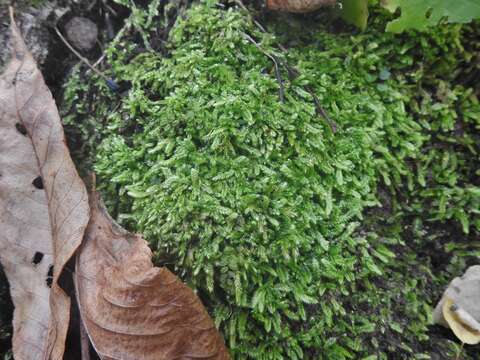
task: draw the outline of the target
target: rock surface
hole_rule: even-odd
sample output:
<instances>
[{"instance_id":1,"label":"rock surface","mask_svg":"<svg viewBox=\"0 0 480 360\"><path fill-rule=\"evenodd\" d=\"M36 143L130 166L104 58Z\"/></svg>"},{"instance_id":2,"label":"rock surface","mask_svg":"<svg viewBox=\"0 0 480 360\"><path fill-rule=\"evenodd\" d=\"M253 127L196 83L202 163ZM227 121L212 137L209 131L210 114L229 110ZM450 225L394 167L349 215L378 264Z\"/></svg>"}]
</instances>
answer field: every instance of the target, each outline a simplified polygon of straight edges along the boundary
<instances>
[{"instance_id":1,"label":"rock surface","mask_svg":"<svg viewBox=\"0 0 480 360\"><path fill-rule=\"evenodd\" d=\"M98 35L98 29L96 24L89 19L84 17L74 17L67 23L65 27L67 36L69 41L79 50L84 51L88 51L92 49L95 45Z\"/></svg>"},{"instance_id":2,"label":"rock surface","mask_svg":"<svg viewBox=\"0 0 480 360\"><path fill-rule=\"evenodd\" d=\"M46 23L47 18L55 11L55 4L52 2L46 2L40 7L36 8L27 6L15 8L15 17L20 30L24 37L28 48L39 65L43 65L48 55L51 36ZM1 4L0 9L0 72L2 72L10 56L10 31L8 31L9 23L8 6Z\"/></svg>"}]
</instances>

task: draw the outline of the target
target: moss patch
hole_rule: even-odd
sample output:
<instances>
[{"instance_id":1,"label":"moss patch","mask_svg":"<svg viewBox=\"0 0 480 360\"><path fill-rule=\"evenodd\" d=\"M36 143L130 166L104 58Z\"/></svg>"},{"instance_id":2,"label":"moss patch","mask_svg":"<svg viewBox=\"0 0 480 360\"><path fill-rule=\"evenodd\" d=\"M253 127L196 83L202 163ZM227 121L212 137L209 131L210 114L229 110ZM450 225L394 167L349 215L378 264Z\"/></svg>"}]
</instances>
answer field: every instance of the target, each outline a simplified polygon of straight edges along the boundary
<instances>
[{"instance_id":1,"label":"moss patch","mask_svg":"<svg viewBox=\"0 0 480 360\"><path fill-rule=\"evenodd\" d=\"M83 140L77 144L83 159L96 155L94 163L110 208L124 224L144 233L155 253L157 264L169 266L197 290L223 332L235 358L274 359L366 359L451 357L458 345L438 328L429 328L431 309L448 280L480 254L471 243L478 242L480 190L475 182L478 166L480 106L472 90L461 84L457 76L469 64L471 53L462 45L479 26L446 26L428 33L397 36L383 33L384 19L378 13L366 34L332 33L331 22L305 19L284 21L278 17L267 21L268 33L260 32L248 14L236 8L223 9L213 4L204 3L193 6L171 31L167 58L153 51L141 50L158 24L147 20L154 9L134 11L140 43L124 38L108 50L111 74L132 86L122 97L112 94L97 78L85 83L79 73L73 76L66 91L69 130ZM284 87L284 102L279 101L279 85L272 56L279 61ZM279 50L278 43L288 44L288 54Z\"/></svg>"}]
</instances>

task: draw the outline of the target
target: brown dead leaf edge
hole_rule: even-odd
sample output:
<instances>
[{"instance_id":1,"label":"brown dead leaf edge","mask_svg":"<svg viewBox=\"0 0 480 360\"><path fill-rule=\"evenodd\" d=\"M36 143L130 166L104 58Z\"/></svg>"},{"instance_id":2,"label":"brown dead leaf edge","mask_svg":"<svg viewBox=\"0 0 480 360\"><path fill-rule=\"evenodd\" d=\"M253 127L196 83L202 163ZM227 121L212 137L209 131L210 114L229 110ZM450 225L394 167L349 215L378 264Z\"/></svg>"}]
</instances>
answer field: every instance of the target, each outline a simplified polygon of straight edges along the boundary
<instances>
[{"instance_id":1,"label":"brown dead leaf edge","mask_svg":"<svg viewBox=\"0 0 480 360\"><path fill-rule=\"evenodd\" d=\"M70 297L58 283L66 264L77 252L75 281L79 306L83 324L94 347L102 359L230 359L221 337L197 296L174 275L164 268L153 268L150 249L140 236L130 234L113 222L102 206L98 194L94 193L90 196L90 205L84 183L78 175L67 148L59 115L53 99L13 20L11 10L12 58L5 71L0 77L0 260L10 284L11 295L15 307L13 325L13 353L16 360L59 360L63 358L70 319Z\"/></svg>"},{"instance_id":2,"label":"brown dead leaf edge","mask_svg":"<svg viewBox=\"0 0 480 360\"><path fill-rule=\"evenodd\" d=\"M154 267L151 262L151 252L147 244L140 236L130 234L113 222L100 202L98 195L93 193L90 202L92 214L82 249L77 257L76 275L77 291L83 321L94 346L103 359L221 359L228 358L223 342L208 314L195 294L167 269Z\"/></svg>"}]
</instances>

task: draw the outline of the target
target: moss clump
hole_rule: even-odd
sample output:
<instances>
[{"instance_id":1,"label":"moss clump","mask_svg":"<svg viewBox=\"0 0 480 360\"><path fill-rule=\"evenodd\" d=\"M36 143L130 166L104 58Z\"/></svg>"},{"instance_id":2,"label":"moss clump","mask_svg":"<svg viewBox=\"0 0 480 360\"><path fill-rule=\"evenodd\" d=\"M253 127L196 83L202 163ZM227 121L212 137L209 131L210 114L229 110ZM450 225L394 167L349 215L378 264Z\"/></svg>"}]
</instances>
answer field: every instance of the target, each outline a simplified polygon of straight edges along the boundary
<instances>
[{"instance_id":1,"label":"moss clump","mask_svg":"<svg viewBox=\"0 0 480 360\"><path fill-rule=\"evenodd\" d=\"M103 139L94 167L104 184L107 201L123 222L146 235L160 264L171 265L192 287L196 288L224 334L235 358L274 359L309 359L388 358L392 354L404 358L426 358L431 346L428 326L430 310L448 276L432 273L418 252L435 239L420 236L425 227L415 219L418 214L426 220L458 219L466 231L478 232L478 188L471 180L471 168L477 163L468 156L479 149L472 141L478 125L479 104L474 95L461 87L450 86L439 69L454 70L465 53L460 45L462 27L448 27L440 33L398 37L374 29L362 35L333 34L324 26L302 26L303 34L295 36L295 30L273 19L269 34L258 31L247 14L235 8L223 9L204 3L193 6L171 32L168 58L148 51L131 58L137 47L134 42L120 41L108 51L114 76L132 84L128 94L120 99L110 94L100 82L83 83L73 76L66 99L75 104L78 114L66 120L84 135L86 152L95 152L99 139ZM265 52L296 67L301 73L290 81L286 67L281 67L285 88L285 103L279 102L279 86L271 60ZM447 140L449 158L438 167L438 152L432 153L440 134ZM335 124L335 131L318 111L311 90ZM296 39L286 56L277 49L278 40ZM460 190L437 207L440 192ZM441 81L447 85L445 98L432 91ZM459 120L466 131L457 137L453 118ZM465 268L465 262L457 261L452 264L452 273ZM456 179L439 177L447 167ZM452 344L447 342L440 352L446 356ZM436 62L440 53L448 54L441 63ZM384 211L368 210L384 204ZM98 96L93 102L84 95ZM459 204L470 203L460 211Z\"/></svg>"}]
</instances>

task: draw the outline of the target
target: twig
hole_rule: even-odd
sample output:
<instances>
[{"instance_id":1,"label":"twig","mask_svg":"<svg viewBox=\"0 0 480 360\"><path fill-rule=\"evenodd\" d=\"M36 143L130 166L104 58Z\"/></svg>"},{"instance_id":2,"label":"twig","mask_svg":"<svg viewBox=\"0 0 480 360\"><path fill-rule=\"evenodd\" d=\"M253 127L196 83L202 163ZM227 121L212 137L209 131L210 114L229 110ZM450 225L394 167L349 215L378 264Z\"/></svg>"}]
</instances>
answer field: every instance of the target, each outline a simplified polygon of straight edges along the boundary
<instances>
[{"instance_id":1,"label":"twig","mask_svg":"<svg viewBox=\"0 0 480 360\"><path fill-rule=\"evenodd\" d=\"M274 61L275 65L275 70L278 81L279 79L280 70L279 72L278 62L281 62L282 64L288 71L290 76L290 80L294 79L299 76L300 72L296 68L289 65L286 61L282 61L274 56L267 53L249 36L245 34L249 40L255 44L262 52ZM331 129L334 134L337 129L336 123L328 116L328 114L321 104L312 88L309 86L305 86L305 88L312 97L316 108L317 113L325 119ZM243 4L242 0L235 0L235 3L239 5L243 10L247 12L250 17L252 21L263 33L267 32L264 26L259 23L250 13L249 9ZM278 44L278 48L285 54L289 51L281 44ZM280 98L283 99L283 85L280 77L281 89L282 93Z\"/></svg>"},{"instance_id":2,"label":"twig","mask_svg":"<svg viewBox=\"0 0 480 360\"><path fill-rule=\"evenodd\" d=\"M106 56L106 53L103 53L98 59L98 60L94 62L92 66L95 68L97 68L98 65L103 61Z\"/></svg>"},{"instance_id":3,"label":"twig","mask_svg":"<svg viewBox=\"0 0 480 360\"><path fill-rule=\"evenodd\" d=\"M108 11L113 15L116 17L118 17L118 13L108 4L106 0L102 0L102 3L103 5L106 9Z\"/></svg>"},{"instance_id":4,"label":"twig","mask_svg":"<svg viewBox=\"0 0 480 360\"><path fill-rule=\"evenodd\" d=\"M266 30L257 20L252 17L251 18L254 23L262 32L266 32ZM235 0L235 1L242 9L248 13L250 13L248 9L243 3L241 0Z\"/></svg>"},{"instance_id":5,"label":"twig","mask_svg":"<svg viewBox=\"0 0 480 360\"><path fill-rule=\"evenodd\" d=\"M120 30L115 36L110 43L110 46L120 40L126 30L126 29L128 26L126 24L125 26L120 29ZM90 68L92 67L95 68L104 60L106 56L106 52L103 52L101 56L95 62ZM85 72L88 73L89 69Z\"/></svg>"},{"instance_id":6,"label":"twig","mask_svg":"<svg viewBox=\"0 0 480 360\"><path fill-rule=\"evenodd\" d=\"M325 110L321 105L315 93L310 87L306 87L307 90L313 98L317 113L319 114L326 120L330 127L333 133L336 133L337 129L337 125L336 124L329 116Z\"/></svg>"},{"instance_id":7,"label":"twig","mask_svg":"<svg viewBox=\"0 0 480 360\"><path fill-rule=\"evenodd\" d=\"M98 75L106 80L108 79L106 76L97 69L91 65L87 59L85 58L78 52L74 49L61 33L58 28L58 27L55 26L55 30L57 34L65 45L85 64L93 71Z\"/></svg>"},{"instance_id":8,"label":"twig","mask_svg":"<svg viewBox=\"0 0 480 360\"><path fill-rule=\"evenodd\" d=\"M15 23L14 16L14 10L12 6L9 6L9 14L11 23L13 24Z\"/></svg>"},{"instance_id":9,"label":"twig","mask_svg":"<svg viewBox=\"0 0 480 360\"><path fill-rule=\"evenodd\" d=\"M111 79L110 79L97 69L93 66L91 65L89 61L85 58L78 52L70 44L61 33L58 28L59 27L55 26L55 30L57 34L62 41L79 59L81 61L85 64L93 71L99 76L105 80L109 88L113 90L114 91L118 90L118 85Z\"/></svg>"},{"instance_id":10,"label":"twig","mask_svg":"<svg viewBox=\"0 0 480 360\"><path fill-rule=\"evenodd\" d=\"M252 37L245 33L243 33L246 39L253 43L258 49L268 57L271 59L274 64L276 78L278 83L279 83L279 98L281 103L284 103L284 88L283 81L281 77L280 69L278 64L278 60L275 55L270 54L263 49Z\"/></svg>"}]
</instances>

